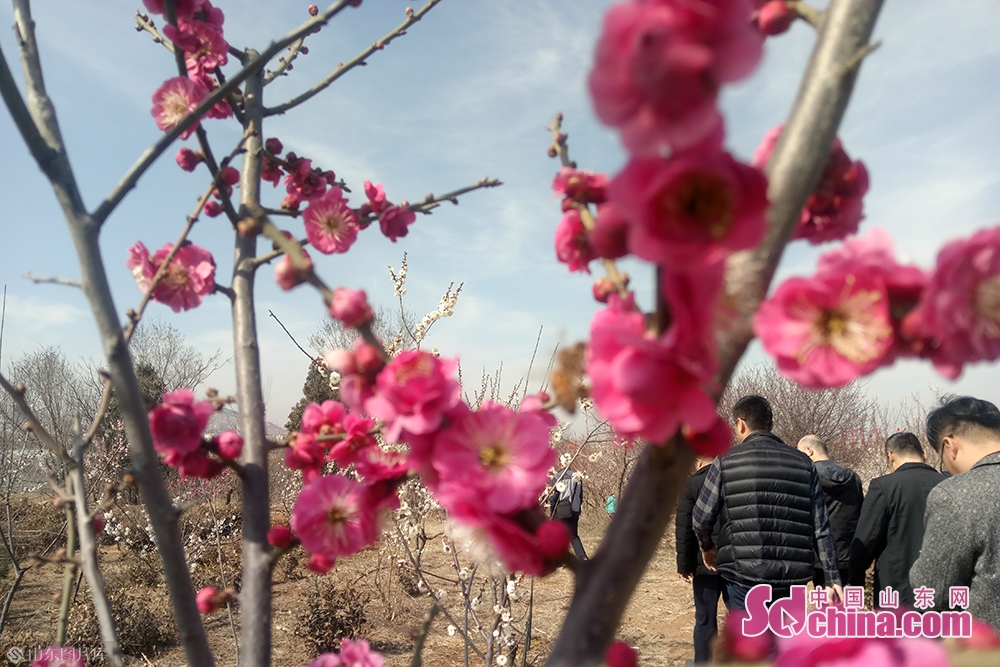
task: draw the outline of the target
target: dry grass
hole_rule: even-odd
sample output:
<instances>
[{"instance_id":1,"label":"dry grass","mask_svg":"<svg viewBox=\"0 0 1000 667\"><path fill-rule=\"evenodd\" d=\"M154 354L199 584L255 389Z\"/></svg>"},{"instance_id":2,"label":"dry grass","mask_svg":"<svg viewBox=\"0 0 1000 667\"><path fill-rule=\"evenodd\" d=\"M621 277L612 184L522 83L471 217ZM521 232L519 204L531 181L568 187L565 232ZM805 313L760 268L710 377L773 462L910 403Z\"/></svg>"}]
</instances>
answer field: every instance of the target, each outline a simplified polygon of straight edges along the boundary
<instances>
[{"instance_id":1,"label":"dry grass","mask_svg":"<svg viewBox=\"0 0 1000 667\"><path fill-rule=\"evenodd\" d=\"M276 567L274 598L274 665L306 665L315 655L315 641L309 641L308 612L318 590L354 591L359 598L368 598L360 633L385 655L387 667L409 666L414 639L432 600L414 589L411 572L399 567L387 544L340 561L333 571L319 579L305 568L305 558L292 558ZM691 588L677 578L670 529L641 583L623 619L620 636L638 649L643 667L675 667L692 655L690 640L694 617ZM102 548L103 564L126 642L129 664L182 667L186 662L169 626L169 603L162 582L140 576L129 551L107 546ZM48 566L28 572L14 603L12 620L0 646L46 646L54 637L62 569ZM570 572L562 569L546 579L535 581L531 646L527 664L541 665L557 634L569 604L573 582ZM440 614L433 624L424 652L424 664L439 666L464 665L464 642L458 634L450 637L446 631L449 621ZM206 627L220 667L236 664L233 637L228 614L223 610L206 618ZM82 584L73 612L73 635L79 644L99 644L85 583ZM581 535L588 553L595 552L608 517L591 513L581 524ZM429 543L423 557L424 569L448 572L452 559L435 543ZM196 579L211 580L219 567L209 559L196 569ZM462 605L456 589L445 598L446 604L460 620ZM519 609L526 610L527 584ZM238 633L239 609L234 606L234 618ZM481 664L473 653L470 665Z\"/></svg>"}]
</instances>

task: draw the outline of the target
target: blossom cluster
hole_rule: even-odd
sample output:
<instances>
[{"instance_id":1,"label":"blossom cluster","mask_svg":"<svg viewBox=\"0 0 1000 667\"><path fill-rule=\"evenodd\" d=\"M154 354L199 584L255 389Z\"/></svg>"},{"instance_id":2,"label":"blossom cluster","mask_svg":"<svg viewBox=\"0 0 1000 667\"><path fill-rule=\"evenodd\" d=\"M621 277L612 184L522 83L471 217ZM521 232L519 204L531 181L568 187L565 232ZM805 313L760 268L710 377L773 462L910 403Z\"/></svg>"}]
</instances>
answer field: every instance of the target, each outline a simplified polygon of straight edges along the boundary
<instances>
[{"instance_id":1,"label":"blossom cluster","mask_svg":"<svg viewBox=\"0 0 1000 667\"><path fill-rule=\"evenodd\" d=\"M308 667L384 667L384 660L382 655L372 649L366 640L351 640L346 638L342 640L339 652L322 654L309 664Z\"/></svg>"},{"instance_id":2,"label":"blossom cluster","mask_svg":"<svg viewBox=\"0 0 1000 667\"><path fill-rule=\"evenodd\" d=\"M508 569L539 575L551 571L565 554L570 539L563 526L544 521L537 503L556 455L549 445L554 418L542 409L539 397L529 397L518 411L488 401L475 410L461 401L461 387L455 376L459 363L421 350L404 351L385 364L378 350L360 339L352 350L334 350L325 355L328 366L341 376L339 400L306 407L301 426L286 455L286 464L302 471L307 484L295 504L291 528L307 551L331 565L337 558L357 551L378 538L378 512L397 505L396 487L411 474L417 474L454 521L485 538ZM371 415L381 421L380 429L386 441L409 446L405 455L384 450L375 439L376 421L355 415ZM341 470L353 467L355 479L322 473L324 462L334 461Z\"/></svg>"},{"instance_id":3,"label":"blossom cluster","mask_svg":"<svg viewBox=\"0 0 1000 667\"><path fill-rule=\"evenodd\" d=\"M729 445L729 431L717 416L711 394L718 363L713 334L723 292L724 262L729 254L757 246L766 233L767 180L760 168L740 162L724 149L725 132L717 101L721 86L748 77L761 58L764 35L749 21L753 8L748 1L631 0L613 6L606 15L588 84L599 119L618 129L631 159L614 178L566 167L554 178L553 189L563 197L563 218L556 231L557 257L575 271L586 271L592 259L614 260L631 254L658 266L658 293L669 310L669 321L649 322L622 281L612 275L594 285L595 296L609 305L593 318L586 356L591 396L603 414L624 438L640 437L661 445L679 429L703 453L717 453Z\"/></svg>"},{"instance_id":4,"label":"blossom cluster","mask_svg":"<svg viewBox=\"0 0 1000 667\"><path fill-rule=\"evenodd\" d=\"M950 242L940 252L936 267L930 272L897 262L889 235L877 228L864 237L855 237L820 257L816 274L807 278L792 278L781 284L761 307L755 319L755 329L766 350L775 357L779 368L787 377L811 388L840 386L902 357L929 358L944 376L957 379L966 363L1000 359L1000 232L1000 228L981 230L968 239Z\"/></svg>"},{"instance_id":5,"label":"blossom cluster","mask_svg":"<svg viewBox=\"0 0 1000 667\"><path fill-rule=\"evenodd\" d=\"M153 408L149 414L149 422L155 448L163 457L164 462L178 469L180 476L207 479L215 478L223 472L226 462L238 459L242 455L243 438L234 431L226 431L206 441L203 435L215 406L211 401L196 401L194 392L189 389L180 389L163 395L161 404Z\"/></svg>"},{"instance_id":6,"label":"blossom cluster","mask_svg":"<svg viewBox=\"0 0 1000 667\"><path fill-rule=\"evenodd\" d=\"M223 25L225 17L222 10L213 6L210 0L187 0L175 3L176 25L171 24L164 27L163 33L173 44L174 48L183 51L187 75L168 79L153 93L153 106L151 112L158 127L165 131L171 130L217 88L218 84L214 76L218 68L228 62L229 45L224 36ZM232 109L227 101L221 100L206 112L206 117L222 119L232 116ZM143 0L147 9L156 14L165 14L163 0ZM194 123L180 135L184 140L199 127L200 121ZM182 159L179 153L178 162Z\"/></svg>"}]
</instances>

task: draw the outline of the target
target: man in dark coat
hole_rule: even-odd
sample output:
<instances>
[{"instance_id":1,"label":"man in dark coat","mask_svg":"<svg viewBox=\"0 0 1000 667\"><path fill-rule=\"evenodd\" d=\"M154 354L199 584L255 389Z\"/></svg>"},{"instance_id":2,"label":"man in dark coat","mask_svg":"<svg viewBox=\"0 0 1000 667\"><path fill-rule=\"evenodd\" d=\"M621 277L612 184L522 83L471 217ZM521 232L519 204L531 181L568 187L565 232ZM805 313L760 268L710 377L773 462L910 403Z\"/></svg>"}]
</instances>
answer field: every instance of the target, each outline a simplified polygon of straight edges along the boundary
<instances>
[{"instance_id":1,"label":"man in dark coat","mask_svg":"<svg viewBox=\"0 0 1000 667\"><path fill-rule=\"evenodd\" d=\"M850 548L859 519L864 496L861 480L855 472L830 460L826 443L816 435L806 435L798 442L798 449L811 459L819 477L824 493L830 523L837 549L838 561L838 568L842 582L847 582L849 574ZM825 581L818 554L817 553L814 584L821 587Z\"/></svg>"},{"instance_id":2,"label":"man in dark coat","mask_svg":"<svg viewBox=\"0 0 1000 667\"><path fill-rule=\"evenodd\" d=\"M910 571L911 585L935 590L934 607L946 610L952 608L951 591L952 587L967 590L966 606L974 616L991 624L1000 632L1000 504L997 499L1000 488L1000 411L993 403L969 397L947 399L940 408L931 412L927 421L928 440L941 455L945 466L953 475L934 488L928 496L925 520L926 531L922 551Z\"/></svg>"},{"instance_id":3,"label":"man in dark coat","mask_svg":"<svg viewBox=\"0 0 1000 667\"><path fill-rule=\"evenodd\" d=\"M814 576L814 549L818 546L831 604L843 600L835 547L819 477L809 458L772 434L772 410L766 398L746 395L733 406L734 430L740 443L710 466L692 516L694 529L699 539L706 566L719 572L726 581L728 609L745 609L746 594L757 584L772 585L772 599L786 597L791 586L809 583ZM717 520L722 522L720 545L711 537Z\"/></svg>"},{"instance_id":4,"label":"man in dark coat","mask_svg":"<svg viewBox=\"0 0 1000 667\"><path fill-rule=\"evenodd\" d=\"M675 529L678 573L682 579L693 586L695 621L693 636L695 663L706 663L711 661L710 642L717 633L718 602L725 589L724 581L720 575L707 569L700 556L699 546L692 524L692 512L706 477L712 458L698 457L696 470L690 478L678 505L675 523ZM718 545L720 522L716 522L712 540Z\"/></svg>"},{"instance_id":5,"label":"man in dark coat","mask_svg":"<svg viewBox=\"0 0 1000 667\"><path fill-rule=\"evenodd\" d=\"M891 473L872 480L863 504L861 514L851 549L849 581L851 585L864 586L867 568L875 560L874 592L876 601L880 591L890 586L899 593L899 602L913 607L914 595L909 576L910 569L919 555L924 534L924 516L928 494L945 477L926 463L925 454L918 437L912 433L900 432L891 435L886 441L885 449Z\"/></svg>"}]
</instances>

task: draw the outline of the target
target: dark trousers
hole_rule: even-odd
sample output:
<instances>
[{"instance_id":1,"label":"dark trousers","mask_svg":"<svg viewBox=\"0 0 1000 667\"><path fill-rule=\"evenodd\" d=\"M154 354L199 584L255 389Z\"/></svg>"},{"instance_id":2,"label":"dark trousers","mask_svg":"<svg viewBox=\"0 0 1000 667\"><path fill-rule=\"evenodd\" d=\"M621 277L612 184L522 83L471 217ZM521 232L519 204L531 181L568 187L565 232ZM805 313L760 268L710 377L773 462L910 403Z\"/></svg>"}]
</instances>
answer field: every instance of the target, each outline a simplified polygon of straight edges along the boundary
<instances>
[{"instance_id":1,"label":"dark trousers","mask_svg":"<svg viewBox=\"0 0 1000 667\"><path fill-rule=\"evenodd\" d=\"M717 633L718 598L725 592L725 581L720 575L695 575L693 579L693 587L695 610L695 622L693 636L695 663L706 663L711 661L710 642Z\"/></svg>"},{"instance_id":2,"label":"dark trousers","mask_svg":"<svg viewBox=\"0 0 1000 667\"><path fill-rule=\"evenodd\" d=\"M816 587L824 587L826 584L824 570L815 568L813 582ZM839 572L842 587L848 585L848 578L849 568L841 568Z\"/></svg>"},{"instance_id":3,"label":"dark trousers","mask_svg":"<svg viewBox=\"0 0 1000 667\"><path fill-rule=\"evenodd\" d=\"M576 557L582 560L586 560L587 556L578 534L579 514L574 513L570 517L558 519L565 523L570 530L572 538L571 543Z\"/></svg>"},{"instance_id":4,"label":"dark trousers","mask_svg":"<svg viewBox=\"0 0 1000 667\"><path fill-rule=\"evenodd\" d=\"M752 587L726 580L725 584L728 597L725 601L728 611L739 610L746 611L746 595ZM788 597L790 593L790 586L778 587L772 585L772 602L778 599Z\"/></svg>"}]
</instances>

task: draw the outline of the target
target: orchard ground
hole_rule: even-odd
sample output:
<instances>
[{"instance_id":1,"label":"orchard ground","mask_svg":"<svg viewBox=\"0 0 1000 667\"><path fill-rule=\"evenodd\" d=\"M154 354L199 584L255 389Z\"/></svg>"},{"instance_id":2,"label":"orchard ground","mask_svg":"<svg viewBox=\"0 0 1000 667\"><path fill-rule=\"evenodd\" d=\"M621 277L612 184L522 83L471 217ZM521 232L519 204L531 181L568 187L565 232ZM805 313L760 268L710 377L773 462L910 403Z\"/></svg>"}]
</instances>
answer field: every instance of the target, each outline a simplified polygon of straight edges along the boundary
<instances>
[{"instance_id":1,"label":"orchard ground","mask_svg":"<svg viewBox=\"0 0 1000 667\"><path fill-rule=\"evenodd\" d=\"M315 603L317 587L335 589L332 602L342 608L332 617L313 614L326 628L355 624L359 608L365 616L359 634L384 653L387 667L409 666L415 637L433 600L417 590L412 568L398 565L399 558L385 542L341 561L328 575L317 576L308 571L300 549L275 568L273 641L275 665L306 665L316 654L308 626L310 599ZM671 525L629 605L618 636L639 650L640 663L646 667L675 667L694 655L691 643L694 614L691 587L677 578ZM180 667L186 662L172 630L165 587L155 574L137 566L135 552L113 545L101 547L101 559L127 651L129 665ZM28 571L12 606L12 617L0 641L0 661L13 646L48 646L55 635L59 595L64 579L63 567L52 564ZM542 664L560 628L570 602L573 583L572 573L563 568L546 578L535 580L530 645L527 664ZM438 666L464 665L464 643L459 633L448 635L449 620L440 613L433 623L424 652L424 664ZM85 583L78 590L70 620L70 639L99 651L100 645ZM227 562L227 577L237 571L238 539L234 537L221 539L194 572L195 583L219 581L218 550ZM206 617L206 627L219 666L235 665L233 633L226 610ZM54 539L61 530L61 513L41 494L22 497L19 501L32 504L31 522L46 521ZM441 538L429 539L422 558L423 570L454 575L452 556L444 551ZM581 522L581 537L589 555L595 552L609 520L588 507ZM463 622L463 609L457 587L446 585L444 603L460 626ZM526 612L530 584L526 579L519 587L516 614ZM434 538L440 526L428 524L427 534ZM473 653L469 664L483 664ZM234 620L239 628L238 607L234 607ZM236 508L216 507L221 514ZM10 582L9 572L3 580L5 589ZM486 616L493 619L487 602ZM520 654L513 663L521 665Z\"/></svg>"}]
</instances>

